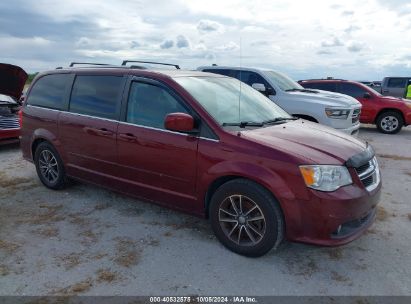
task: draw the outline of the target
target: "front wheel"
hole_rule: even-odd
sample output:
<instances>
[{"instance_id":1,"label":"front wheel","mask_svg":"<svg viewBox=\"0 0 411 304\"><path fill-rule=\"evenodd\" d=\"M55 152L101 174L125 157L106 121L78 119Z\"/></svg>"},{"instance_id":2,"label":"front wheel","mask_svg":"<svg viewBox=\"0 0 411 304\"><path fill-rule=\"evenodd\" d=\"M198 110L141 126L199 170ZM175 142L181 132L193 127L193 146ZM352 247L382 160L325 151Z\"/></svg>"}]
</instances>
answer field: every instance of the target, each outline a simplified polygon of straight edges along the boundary
<instances>
[{"instance_id":1,"label":"front wheel","mask_svg":"<svg viewBox=\"0 0 411 304\"><path fill-rule=\"evenodd\" d=\"M236 179L223 184L214 194L211 200L210 209L210 218L212 227L216 236L225 247L239 254L252 257L262 256L274 247L276 247L281 243L284 233L284 219L280 206L272 194L259 184L245 179Z\"/></svg>"},{"instance_id":2,"label":"front wheel","mask_svg":"<svg viewBox=\"0 0 411 304\"><path fill-rule=\"evenodd\" d=\"M382 113L378 116L378 117L376 122L378 130L383 133L388 134L394 134L398 133L401 129L404 123L403 120L402 115L396 112L390 111Z\"/></svg>"}]
</instances>

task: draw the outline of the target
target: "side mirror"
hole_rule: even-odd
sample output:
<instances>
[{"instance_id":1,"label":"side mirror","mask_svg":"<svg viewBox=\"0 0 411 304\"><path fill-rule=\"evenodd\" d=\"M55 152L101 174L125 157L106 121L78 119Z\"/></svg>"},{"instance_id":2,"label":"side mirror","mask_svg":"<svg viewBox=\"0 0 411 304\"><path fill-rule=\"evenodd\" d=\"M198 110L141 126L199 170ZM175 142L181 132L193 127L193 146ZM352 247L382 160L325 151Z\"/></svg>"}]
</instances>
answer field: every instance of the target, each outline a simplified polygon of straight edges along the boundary
<instances>
[{"instance_id":1,"label":"side mirror","mask_svg":"<svg viewBox=\"0 0 411 304\"><path fill-rule=\"evenodd\" d=\"M371 97L371 94L367 92L365 94L364 92L363 98L368 99L372 98Z\"/></svg>"},{"instance_id":2,"label":"side mirror","mask_svg":"<svg viewBox=\"0 0 411 304\"><path fill-rule=\"evenodd\" d=\"M171 113L167 115L166 114L164 125L167 130L175 131L180 132L192 132L194 128L194 119L191 115L184 113Z\"/></svg>"},{"instance_id":3,"label":"side mirror","mask_svg":"<svg viewBox=\"0 0 411 304\"><path fill-rule=\"evenodd\" d=\"M252 85L252 89L253 88L258 91L260 92L264 92L262 93L266 92L266 88L264 84L260 83L253 83Z\"/></svg>"}]
</instances>

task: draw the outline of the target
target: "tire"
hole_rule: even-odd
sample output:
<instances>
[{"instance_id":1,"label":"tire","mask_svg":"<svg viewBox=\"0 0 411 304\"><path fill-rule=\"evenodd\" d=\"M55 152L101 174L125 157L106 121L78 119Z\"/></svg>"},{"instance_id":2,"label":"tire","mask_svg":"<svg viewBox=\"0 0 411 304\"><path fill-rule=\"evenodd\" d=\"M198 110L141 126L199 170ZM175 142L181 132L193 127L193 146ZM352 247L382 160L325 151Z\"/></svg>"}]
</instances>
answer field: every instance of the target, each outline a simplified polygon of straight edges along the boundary
<instances>
[{"instance_id":1,"label":"tire","mask_svg":"<svg viewBox=\"0 0 411 304\"><path fill-rule=\"evenodd\" d=\"M216 236L223 245L232 251L245 256L254 257L258 257L265 254L273 248L277 248L284 238L284 217L279 204L270 192L260 185L252 181L244 179L235 179L224 184L218 188L211 198L210 207L210 220L212 228ZM240 198L242 203L240 208Z\"/></svg>"},{"instance_id":2,"label":"tire","mask_svg":"<svg viewBox=\"0 0 411 304\"><path fill-rule=\"evenodd\" d=\"M67 185L67 180L63 163L57 151L50 143L46 142L41 142L37 147L35 151L34 160L36 168L37 174L40 180L46 187L54 190L58 190L63 188Z\"/></svg>"},{"instance_id":3,"label":"tire","mask_svg":"<svg viewBox=\"0 0 411 304\"><path fill-rule=\"evenodd\" d=\"M393 111L382 112L377 118L376 123L378 129L381 133L388 134L394 134L398 133L401 129L404 123L402 115L400 113Z\"/></svg>"}]
</instances>

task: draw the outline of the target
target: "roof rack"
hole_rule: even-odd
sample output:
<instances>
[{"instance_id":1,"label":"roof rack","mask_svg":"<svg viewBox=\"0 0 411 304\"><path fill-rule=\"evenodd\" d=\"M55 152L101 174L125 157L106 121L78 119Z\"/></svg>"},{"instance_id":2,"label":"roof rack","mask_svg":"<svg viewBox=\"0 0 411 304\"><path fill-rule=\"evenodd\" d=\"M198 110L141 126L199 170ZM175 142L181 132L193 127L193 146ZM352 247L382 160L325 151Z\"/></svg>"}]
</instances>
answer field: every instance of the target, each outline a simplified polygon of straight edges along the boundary
<instances>
[{"instance_id":1,"label":"roof rack","mask_svg":"<svg viewBox=\"0 0 411 304\"><path fill-rule=\"evenodd\" d=\"M104 66L114 66L110 64L101 63L97 63L81 62L71 62L69 66L69 67L73 67L75 65L87 65Z\"/></svg>"},{"instance_id":2,"label":"roof rack","mask_svg":"<svg viewBox=\"0 0 411 304\"><path fill-rule=\"evenodd\" d=\"M169 66L173 66L177 69L180 69L179 65L167 63L152 62L148 61L141 61L129 60L125 60L122 62L122 66L126 66L128 62L129 63L138 63L153 64ZM141 68L140 66L139 68Z\"/></svg>"}]
</instances>

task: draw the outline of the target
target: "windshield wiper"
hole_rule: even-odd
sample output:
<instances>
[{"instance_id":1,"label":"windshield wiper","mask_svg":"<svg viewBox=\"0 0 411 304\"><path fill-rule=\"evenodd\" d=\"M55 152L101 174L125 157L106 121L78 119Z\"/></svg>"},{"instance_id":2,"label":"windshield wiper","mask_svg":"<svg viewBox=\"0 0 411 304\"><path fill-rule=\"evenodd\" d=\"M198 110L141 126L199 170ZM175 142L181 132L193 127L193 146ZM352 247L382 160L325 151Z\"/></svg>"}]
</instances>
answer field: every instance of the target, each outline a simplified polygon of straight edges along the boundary
<instances>
[{"instance_id":1,"label":"windshield wiper","mask_svg":"<svg viewBox=\"0 0 411 304\"><path fill-rule=\"evenodd\" d=\"M293 117L277 117L277 118L269 120L264 121L261 123L265 125L267 124L271 124L280 123L284 122L288 120L296 120L299 118Z\"/></svg>"},{"instance_id":2,"label":"windshield wiper","mask_svg":"<svg viewBox=\"0 0 411 304\"><path fill-rule=\"evenodd\" d=\"M227 122L222 123L222 126L239 126L241 128L245 128L247 126L262 127L263 125L264 124L260 122L244 121L240 121L242 122L225 123Z\"/></svg>"}]
</instances>

